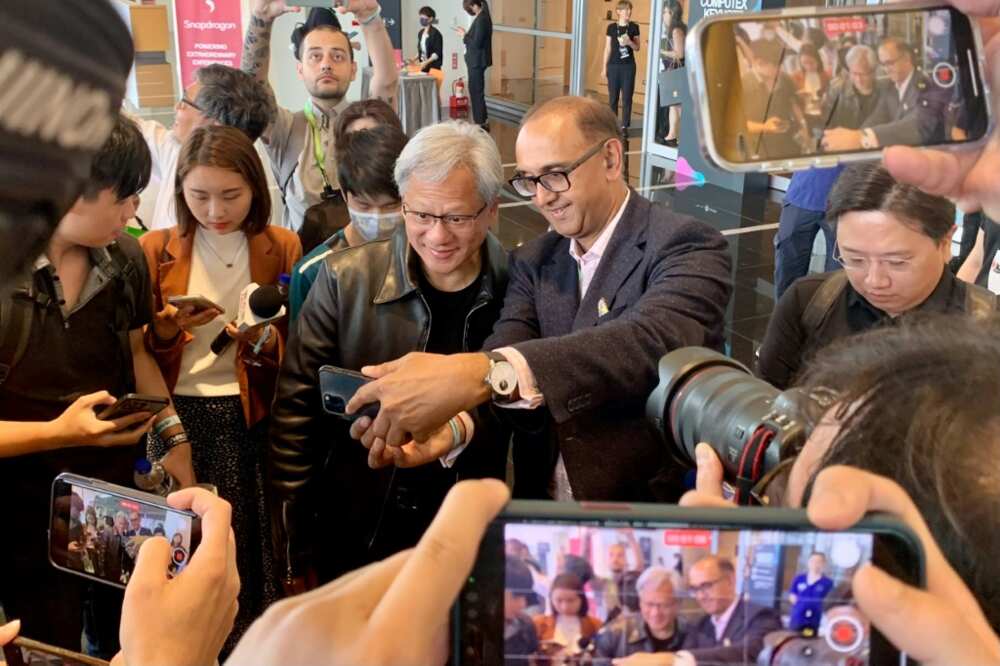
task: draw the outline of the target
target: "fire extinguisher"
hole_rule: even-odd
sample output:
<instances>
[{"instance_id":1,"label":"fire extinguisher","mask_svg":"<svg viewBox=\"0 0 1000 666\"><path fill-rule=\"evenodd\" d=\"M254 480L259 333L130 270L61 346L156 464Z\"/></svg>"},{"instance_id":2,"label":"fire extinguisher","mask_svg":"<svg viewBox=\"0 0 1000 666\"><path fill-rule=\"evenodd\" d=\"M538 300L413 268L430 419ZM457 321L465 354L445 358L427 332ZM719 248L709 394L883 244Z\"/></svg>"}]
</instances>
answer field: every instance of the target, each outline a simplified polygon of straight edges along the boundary
<instances>
[{"instance_id":1,"label":"fire extinguisher","mask_svg":"<svg viewBox=\"0 0 1000 666\"><path fill-rule=\"evenodd\" d=\"M465 82L460 76L452 83L452 93L449 101L450 113L450 117L455 119L468 117L469 107L469 99L467 96Z\"/></svg>"}]
</instances>

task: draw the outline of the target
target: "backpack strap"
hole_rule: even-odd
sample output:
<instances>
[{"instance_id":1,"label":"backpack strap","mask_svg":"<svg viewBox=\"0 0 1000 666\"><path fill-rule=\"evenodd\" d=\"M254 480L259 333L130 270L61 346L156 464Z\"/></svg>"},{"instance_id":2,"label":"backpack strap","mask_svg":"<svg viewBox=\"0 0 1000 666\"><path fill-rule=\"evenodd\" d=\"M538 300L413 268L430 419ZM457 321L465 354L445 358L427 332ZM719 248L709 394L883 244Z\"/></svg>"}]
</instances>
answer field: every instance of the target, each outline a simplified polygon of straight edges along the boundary
<instances>
[{"instance_id":1,"label":"backpack strap","mask_svg":"<svg viewBox=\"0 0 1000 666\"><path fill-rule=\"evenodd\" d=\"M834 304L847 286L847 280L846 273L842 270L834 273L825 279L808 303L802 314L801 321L803 328L810 333L816 332L825 320L832 309Z\"/></svg>"},{"instance_id":2,"label":"backpack strap","mask_svg":"<svg viewBox=\"0 0 1000 666\"><path fill-rule=\"evenodd\" d=\"M0 386L6 381L11 371L21 359L25 351L30 337L35 301L27 290L21 289L9 295L0 299Z\"/></svg>"},{"instance_id":3,"label":"backpack strap","mask_svg":"<svg viewBox=\"0 0 1000 666\"><path fill-rule=\"evenodd\" d=\"M971 283L966 285L966 313L978 320L983 320L989 318L997 309L998 302L997 296L987 289Z\"/></svg>"},{"instance_id":4,"label":"backpack strap","mask_svg":"<svg viewBox=\"0 0 1000 666\"><path fill-rule=\"evenodd\" d=\"M277 168L276 179L279 185L279 190L283 204L285 204L287 188L298 166L301 155L306 145L306 134L309 129L308 121L303 111L292 113L292 120L289 132L289 137L283 153L283 158Z\"/></svg>"}]
</instances>

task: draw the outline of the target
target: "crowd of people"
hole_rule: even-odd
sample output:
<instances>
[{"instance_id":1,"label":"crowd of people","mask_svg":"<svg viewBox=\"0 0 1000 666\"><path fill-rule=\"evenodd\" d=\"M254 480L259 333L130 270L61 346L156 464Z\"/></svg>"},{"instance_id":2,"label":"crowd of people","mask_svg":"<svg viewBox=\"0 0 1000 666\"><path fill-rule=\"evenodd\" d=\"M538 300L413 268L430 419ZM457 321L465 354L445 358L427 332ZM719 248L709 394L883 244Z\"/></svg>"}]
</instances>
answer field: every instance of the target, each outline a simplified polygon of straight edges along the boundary
<instances>
[{"instance_id":1,"label":"crowd of people","mask_svg":"<svg viewBox=\"0 0 1000 666\"><path fill-rule=\"evenodd\" d=\"M851 535L836 535L819 550L810 550L807 544L780 543L779 550L758 554L755 533L716 531L713 538L721 544L717 553L673 547L673 559L662 547L664 532L584 528L579 542L582 555L567 555L556 543L558 529L534 543L535 552L507 526L504 613L504 661L508 664L567 664L646 663L705 664L756 664L759 654L793 635L817 655L829 650L830 624L849 613L866 629L867 621L859 616L850 590L852 574L873 555L871 545ZM762 566L788 560L802 566L776 573L770 598L749 599L749 573L756 570L758 556ZM592 539L594 531L613 536L602 564L609 576L597 576ZM827 553L839 547L850 559L841 558L835 578L831 579ZM852 647L852 655L863 659L865 651L860 642ZM558 552L552 563L539 555ZM646 544L644 551L637 539L637 531ZM758 587L766 582L757 574ZM632 567L628 567L628 553L632 554Z\"/></svg>"},{"instance_id":2,"label":"crowd of people","mask_svg":"<svg viewBox=\"0 0 1000 666\"><path fill-rule=\"evenodd\" d=\"M971 134L964 100L955 98L961 88L933 81L927 72L948 54L937 56L924 43L909 45L899 33L877 31L873 25L831 38L819 26L818 20L788 19L763 23L749 22L736 24L735 36L742 75L745 125L742 135L743 160L776 159L827 152L848 152L894 145L932 145ZM860 19L871 24L874 18Z\"/></svg>"},{"instance_id":3,"label":"crowd of people","mask_svg":"<svg viewBox=\"0 0 1000 666\"><path fill-rule=\"evenodd\" d=\"M661 356L684 345L722 349L725 315L733 290L728 245L718 230L646 199L625 183L620 122L604 103L572 95L539 103L522 118L509 188L538 207L551 231L507 253L492 233L505 183L499 151L488 133L474 123L448 121L404 137L393 119L396 69L376 0L349 0L336 11L356 18L373 61L372 102L344 98L357 69L353 48L334 11L314 10L293 33L292 45L310 101L302 112L277 108L267 84L272 22L289 9L281 0L254 0L242 72L213 65L183 94L173 129L138 123L116 110L133 57L128 33L106 4L18 0L0 10L16 35L3 48L48 67L68 67L62 53L39 52L40 30L59 24L80 63L107 75L91 80L112 101L93 146L68 150L58 123L37 135L0 107L1 172L16 188L2 190L2 255L34 254L22 276L7 268L0 317L0 503L13 507L20 547L0 549L0 603L28 637L126 663L315 663L321 653L340 663L443 663L448 610L470 568L484 530L506 500L508 471L514 498L723 504L721 464L709 446L699 446L696 492L644 417ZM783 505L806 507L818 528L844 529L870 508L894 512L915 530L926 552L928 590L919 592L867 566L852 578L855 604L892 643L930 664L989 664L1000 662L1000 601L996 495L993 477L1000 350L995 297L956 278L947 264L954 196L998 213L996 142L971 159L898 147L885 151L884 163L850 167L839 176L829 204L842 271L794 284L780 303L761 354L761 374L777 383L833 392L836 404L813 417L812 434L781 484ZM508 544L519 596L509 616L529 653L548 660L582 640L615 660L655 652L696 663L746 663L734 643L783 628L776 608L753 607L737 592L734 562L715 555L676 568L652 566L629 541L608 554L610 576L601 579L586 559L568 555L551 583L530 566L524 544ZM113 540L142 538L124 594L48 566L46 530L52 479L64 470L129 486L136 456L158 459L183 487L208 482L220 496L189 487L166 501L202 515L203 539L180 575L168 580L172 544L134 515L121 526L74 500L71 543L81 571L115 575ZM246 289L278 283L283 272L295 282L294 315L247 327L233 322ZM360 371L371 378L346 405L349 414L377 401L378 413L348 421L324 414L318 380L324 364ZM814 631L815 595L828 584L812 569L788 589L799 633ZM123 233L151 176L166 180L166 200L139 241ZM101 421L94 410L132 391L171 398L166 410ZM681 628L674 604L681 586L693 594L704 616ZM281 225L273 221L260 139L285 203ZM330 232L304 261L301 232L310 225ZM19 141L32 141L46 170L25 164ZM801 85L822 88L824 76L805 65ZM941 635L912 635L906 620L940 628ZM73 188L44 185L62 172Z\"/></svg>"}]
</instances>

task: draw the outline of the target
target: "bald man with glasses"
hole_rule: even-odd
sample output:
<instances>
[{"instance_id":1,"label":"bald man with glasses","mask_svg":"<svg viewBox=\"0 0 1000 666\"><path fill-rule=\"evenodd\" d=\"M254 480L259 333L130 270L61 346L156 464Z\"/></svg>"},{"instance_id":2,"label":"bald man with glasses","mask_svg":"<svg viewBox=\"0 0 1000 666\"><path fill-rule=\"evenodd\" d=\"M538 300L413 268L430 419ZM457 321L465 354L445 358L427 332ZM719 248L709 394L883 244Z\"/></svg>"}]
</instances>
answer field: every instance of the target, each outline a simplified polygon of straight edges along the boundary
<instances>
[{"instance_id":1,"label":"bald man with glasses","mask_svg":"<svg viewBox=\"0 0 1000 666\"><path fill-rule=\"evenodd\" d=\"M722 348L724 315L730 294L730 258L720 232L651 202L629 188L622 176L624 155L616 120L606 105L581 97L561 97L547 102L527 113L516 143L517 170L509 185L541 211L552 230L511 253L510 282L500 319L479 353L445 356L412 354L369 371L383 377L362 389L354 406L378 400L382 407L374 422L362 418L352 432L376 451L437 428L457 412L487 402L515 429L514 458L515 497L637 501L677 501L682 491L682 470L668 458L665 447L646 422L643 405L657 382L658 359L671 350L688 345ZM428 456L441 454L424 446Z\"/></svg>"}]
</instances>

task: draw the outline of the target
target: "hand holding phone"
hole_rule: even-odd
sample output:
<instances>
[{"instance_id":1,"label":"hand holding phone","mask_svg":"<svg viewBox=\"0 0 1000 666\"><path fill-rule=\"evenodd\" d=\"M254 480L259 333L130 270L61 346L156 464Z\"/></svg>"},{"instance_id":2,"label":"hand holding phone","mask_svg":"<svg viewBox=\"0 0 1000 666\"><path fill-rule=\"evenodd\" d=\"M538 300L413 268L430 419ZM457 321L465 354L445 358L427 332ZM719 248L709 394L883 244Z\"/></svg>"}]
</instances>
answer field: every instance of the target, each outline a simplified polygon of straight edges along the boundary
<instances>
[{"instance_id":1,"label":"hand holding phone","mask_svg":"<svg viewBox=\"0 0 1000 666\"><path fill-rule=\"evenodd\" d=\"M163 574L165 567L171 566L175 559L169 529L167 539L151 538L141 548L124 598L120 633L122 649L128 663L156 665L214 663L233 626L237 608L237 596L240 586L236 563L236 547L231 527L231 507L228 502L200 488L189 488L170 495L166 500L170 511L197 516L200 524L200 543L189 551L189 558L182 572L169 580ZM245 663L261 663L252 659Z\"/></svg>"},{"instance_id":2,"label":"hand holding phone","mask_svg":"<svg viewBox=\"0 0 1000 666\"><path fill-rule=\"evenodd\" d=\"M366 405L353 414L346 414L346 406L359 388L372 380L360 373L328 365L319 368L319 377L323 408L326 413L344 419L353 421L361 416L367 416L373 418L377 415L379 407L378 402Z\"/></svg>"},{"instance_id":3,"label":"hand holding phone","mask_svg":"<svg viewBox=\"0 0 1000 666\"><path fill-rule=\"evenodd\" d=\"M50 425L55 440L62 445L121 446L133 444L152 427L154 413L147 411L135 411L114 415L109 419L101 419L94 410L101 407L113 408L117 400L105 390L82 396L76 400L58 417Z\"/></svg>"},{"instance_id":4,"label":"hand holding phone","mask_svg":"<svg viewBox=\"0 0 1000 666\"><path fill-rule=\"evenodd\" d=\"M351 573L309 593L280 601L250 627L226 663L236 664L287 663L289 654L304 655L302 661L316 661L313 655L325 655L327 663L442 664L448 656L449 609L471 569L484 529L510 496L506 486L496 479L462 481L454 486L416 548L403 551L369 567Z\"/></svg>"},{"instance_id":5,"label":"hand holding phone","mask_svg":"<svg viewBox=\"0 0 1000 666\"><path fill-rule=\"evenodd\" d=\"M215 310L221 315L225 315L225 309L204 296L198 295L179 295L168 297L168 303L175 306L180 310L187 309L194 313L199 313L208 310Z\"/></svg>"}]
</instances>

